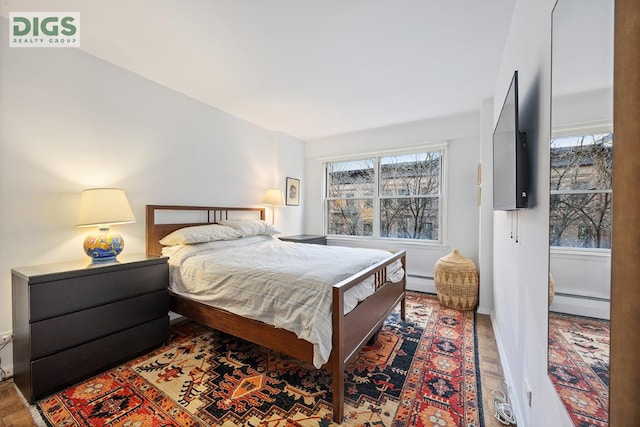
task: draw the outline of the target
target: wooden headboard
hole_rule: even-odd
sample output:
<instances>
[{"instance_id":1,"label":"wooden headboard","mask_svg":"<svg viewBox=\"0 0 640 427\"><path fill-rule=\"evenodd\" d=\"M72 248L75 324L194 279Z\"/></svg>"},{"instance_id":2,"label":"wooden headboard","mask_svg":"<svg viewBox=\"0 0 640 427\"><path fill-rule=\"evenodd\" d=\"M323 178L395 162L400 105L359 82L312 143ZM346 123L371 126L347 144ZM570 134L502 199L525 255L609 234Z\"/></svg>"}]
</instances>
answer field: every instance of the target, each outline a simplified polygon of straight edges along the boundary
<instances>
[{"instance_id":1,"label":"wooden headboard","mask_svg":"<svg viewBox=\"0 0 640 427\"><path fill-rule=\"evenodd\" d=\"M178 229L190 226L213 224L221 220L242 218L245 219L265 219L265 208L259 207L220 207L198 206L158 205L146 205L146 250L147 254L157 256L161 255L162 245L158 242L166 235ZM166 218L159 218L162 214Z\"/></svg>"}]
</instances>

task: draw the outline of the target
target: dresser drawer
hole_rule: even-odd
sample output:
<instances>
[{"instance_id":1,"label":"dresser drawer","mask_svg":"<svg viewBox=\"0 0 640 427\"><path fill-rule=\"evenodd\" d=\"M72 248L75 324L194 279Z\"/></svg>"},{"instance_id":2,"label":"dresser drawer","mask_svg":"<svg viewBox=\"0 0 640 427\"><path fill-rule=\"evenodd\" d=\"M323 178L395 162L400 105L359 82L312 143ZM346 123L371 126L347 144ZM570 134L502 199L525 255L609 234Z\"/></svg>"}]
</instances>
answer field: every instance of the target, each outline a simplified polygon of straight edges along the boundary
<instances>
[{"instance_id":1,"label":"dresser drawer","mask_svg":"<svg viewBox=\"0 0 640 427\"><path fill-rule=\"evenodd\" d=\"M165 289L168 287L168 267L166 263L151 265L92 275L90 281L85 277L75 277L55 281L38 283L29 286L30 312L29 320L33 322L125 299Z\"/></svg>"},{"instance_id":2,"label":"dresser drawer","mask_svg":"<svg viewBox=\"0 0 640 427\"><path fill-rule=\"evenodd\" d=\"M169 308L169 302L168 289L157 292L61 316L37 322L31 324L31 356L34 360L72 347L167 315Z\"/></svg>"},{"instance_id":3,"label":"dresser drawer","mask_svg":"<svg viewBox=\"0 0 640 427\"><path fill-rule=\"evenodd\" d=\"M37 400L47 396L52 393L115 365L159 346L164 342L168 335L169 327L169 317L165 317L138 326L70 349L41 359L35 360L31 363L31 384L32 396L25 396L31 401Z\"/></svg>"}]
</instances>

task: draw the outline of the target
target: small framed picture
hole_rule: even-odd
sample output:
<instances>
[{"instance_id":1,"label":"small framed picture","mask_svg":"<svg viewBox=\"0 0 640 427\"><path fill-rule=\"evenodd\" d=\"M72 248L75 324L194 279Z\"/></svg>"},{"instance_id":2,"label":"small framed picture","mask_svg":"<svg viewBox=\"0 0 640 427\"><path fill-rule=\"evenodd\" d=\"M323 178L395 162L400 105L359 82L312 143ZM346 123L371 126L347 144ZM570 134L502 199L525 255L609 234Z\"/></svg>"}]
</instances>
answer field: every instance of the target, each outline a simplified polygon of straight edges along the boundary
<instances>
[{"instance_id":1,"label":"small framed picture","mask_svg":"<svg viewBox=\"0 0 640 427\"><path fill-rule=\"evenodd\" d=\"M291 206L299 206L300 194L300 181L299 179L287 177L286 180L286 205Z\"/></svg>"}]
</instances>

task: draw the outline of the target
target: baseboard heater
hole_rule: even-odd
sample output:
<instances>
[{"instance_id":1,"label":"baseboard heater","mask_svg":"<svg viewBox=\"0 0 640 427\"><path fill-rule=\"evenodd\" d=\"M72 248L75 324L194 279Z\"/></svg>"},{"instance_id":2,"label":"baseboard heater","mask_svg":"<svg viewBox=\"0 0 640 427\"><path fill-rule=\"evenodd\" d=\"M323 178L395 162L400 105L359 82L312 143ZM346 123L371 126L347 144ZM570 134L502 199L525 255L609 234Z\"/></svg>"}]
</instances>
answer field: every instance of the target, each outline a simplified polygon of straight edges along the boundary
<instances>
[{"instance_id":1,"label":"baseboard heater","mask_svg":"<svg viewBox=\"0 0 640 427\"><path fill-rule=\"evenodd\" d=\"M434 277L430 276L426 276L413 274L407 274L407 277L416 278L421 279L434 280Z\"/></svg>"},{"instance_id":2,"label":"baseboard heater","mask_svg":"<svg viewBox=\"0 0 640 427\"><path fill-rule=\"evenodd\" d=\"M587 296L575 294L567 293L556 292L554 296L559 296L571 298L581 299L595 301L610 303L610 299L603 298L597 297Z\"/></svg>"}]
</instances>

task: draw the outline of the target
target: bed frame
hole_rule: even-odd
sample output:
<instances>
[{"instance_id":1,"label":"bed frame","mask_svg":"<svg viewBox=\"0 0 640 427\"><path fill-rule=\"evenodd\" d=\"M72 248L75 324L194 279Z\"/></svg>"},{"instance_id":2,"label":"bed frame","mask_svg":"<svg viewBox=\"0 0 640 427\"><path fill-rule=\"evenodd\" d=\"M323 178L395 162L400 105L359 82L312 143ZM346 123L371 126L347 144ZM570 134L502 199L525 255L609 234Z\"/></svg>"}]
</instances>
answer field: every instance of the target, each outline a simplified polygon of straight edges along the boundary
<instances>
[{"instance_id":1,"label":"bed frame","mask_svg":"<svg viewBox=\"0 0 640 427\"><path fill-rule=\"evenodd\" d=\"M405 251L397 251L388 258L334 285L332 291L332 350L329 361L322 367L332 372L333 410L333 421L341 423L344 413L344 393L345 367L356 358L363 347L382 325L391 312L400 304L402 320L405 319L406 274L400 283L392 283L386 279L386 266L400 259L406 273L406 256ZM224 310L214 308L178 295L171 293L170 309L174 312L216 329L265 347L311 363L313 359L313 348L312 344L297 337L294 333L236 315ZM146 205L146 231L147 253L151 255L160 255L162 246L157 242L163 237L173 231L183 227L215 223L223 219L230 219L239 214L246 218L247 213L255 215L255 219L265 219L265 208L210 207L192 206ZM349 313L344 315L344 293L368 277L374 277L375 292ZM156 215L159 211L178 212L199 212L204 219L198 222L178 223L156 222Z\"/></svg>"}]
</instances>

